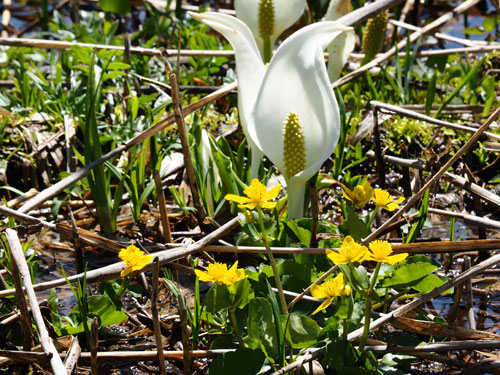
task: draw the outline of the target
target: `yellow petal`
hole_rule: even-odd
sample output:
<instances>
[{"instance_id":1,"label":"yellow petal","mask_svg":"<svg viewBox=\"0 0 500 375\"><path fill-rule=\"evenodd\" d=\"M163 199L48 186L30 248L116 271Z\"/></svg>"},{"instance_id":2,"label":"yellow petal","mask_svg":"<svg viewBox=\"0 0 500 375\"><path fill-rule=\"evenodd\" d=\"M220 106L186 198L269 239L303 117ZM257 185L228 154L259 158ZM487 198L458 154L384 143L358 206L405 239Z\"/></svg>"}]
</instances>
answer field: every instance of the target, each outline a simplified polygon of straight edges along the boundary
<instances>
[{"instance_id":1,"label":"yellow petal","mask_svg":"<svg viewBox=\"0 0 500 375\"><path fill-rule=\"evenodd\" d=\"M279 184L272 188L264 194L263 199L264 201L271 200L277 197L278 196L281 189L281 185Z\"/></svg>"},{"instance_id":2,"label":"yellow petal","mask_svg":"<svg viewBox=\"0 0 500 375\"><path fill-rule=\"evenodd\" d=\"M408 257L408 253L400 253L402 254L391 255L393 256L388 256L386 259L387 263L393 265L400 262L404 260Z\"/></svg>"},{"instance_id":3,"label":"yellow petal","mask_svg":"<svg viewBox=\"0 0 500 375\"><path fill-rule=\"evenodd\" d=\"M348 263L345 258L340 254L331 250L327 249L326 252L327 257L335 264L339 265Z\"/></svg>"},{"instance_id":4,"label":"yellow petal","mask_svg":"<svg viewBox=\"0 0 500 375\"><path fill-rule=\"evenodd\" d=\"M326 298L328 297L328 295L325 290L325 288L319 285L312 285L310 291L312 296L319 299Z\"/></svg>"},{"instance_id":5,"label":"yellow petal","mask_svg":"<svg viewBox=\"0 0 500 375\"><path fill-rule=\"evenodd\" d=\"M266 209L270 209L275 207L277 204L277 202L266 202L262 203L261 207Z\"/></svg>"},{"instance_id":6,"label":"yellow petal","mask_svg":"<svg viewBox=\"0 0 500 375\"><path fill-rule=\"evenodd\" d=\"M199 280L205 282L214 281L212 277L207 273L203 271L199 270L195 270L195 273Z\"/></svg>"},{"instance_id":7,"label":"yellow petal","mask_svg":"<svg viewBox=\"0 0 500 375\"><path fill-rule=\"evenodd\" d=\"M127 275L132 272L132 268L130 267L126 267L128 268L123 269L120 274L121 277L125 277Z\"/></svg>"},{"instance_id":8,"label":"yellow petal","mask_svg":"<svg viewBox=\"0 0 500 375\"><path fill-rule=\"evenodd\" d=\"M393 202L390 203L382 207L385 209L386 209L386 210L391 212L397 209L398 208L398 204L397 204Z\"/></svg>"},{"instance_id":9,"label":"yellow petal","mask_svg":"<svg viewBox=\"0 0 500 375\"><path fill-rule=\"evenodd\" d=\"M351 197L353 194L351 190L346 187L343 187L342 189L342 193L343 197L344 197L350 201L352 201Z\"/></svg>"},{"instance_id":10,"label":"yellow petal","mask_svg":"<svg viewBox=\"0 0 500 375\"><path fill-rule=\"evenodd\" d=\"M252 201L252 200L246 197L244 197L232 194L227 194L225 197L226 200L234 201L238 203L244 204Z\"/></svg>"},{"instance_id":11,"label":"yellow petal","mask_svg":"<svg viewBox=\"0 0 500 375\"><path fill-rule=\"evenodd\" d=\"M313 315L322 310L327 308L331 305L333 298L334 297L331 297L324 301L313 313Z\"/></svg>"}]
</instances>

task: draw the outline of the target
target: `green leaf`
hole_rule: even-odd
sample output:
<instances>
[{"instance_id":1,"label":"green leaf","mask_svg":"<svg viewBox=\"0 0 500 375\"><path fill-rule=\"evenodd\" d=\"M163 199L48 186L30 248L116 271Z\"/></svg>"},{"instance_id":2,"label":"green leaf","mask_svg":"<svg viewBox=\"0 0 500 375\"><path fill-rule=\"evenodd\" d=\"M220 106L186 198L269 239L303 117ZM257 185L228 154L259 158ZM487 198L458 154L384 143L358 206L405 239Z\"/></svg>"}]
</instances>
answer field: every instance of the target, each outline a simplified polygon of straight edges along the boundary
<instances>
[{"instance_id":1,"label":"green leaf","mask_svg":"<svg viewBox=\"0 0 500 375\"><path fill-rule=\"evenodd\" d=\"M231 297L227 285L219 285L216 283L214 283L208 292L205 299L206 310L212 313L216 313L231 306Z\"/></svg>"},{"instance_id":2,"label":"green leaf","mask_svg":"<svg viewBox=\"0 0 500 375\"><path fill-rule=\"evenodd\" d=\"M416 290L422 294L424 294L428 293L444 284L448 281L448 280L449 279L443 276L439 276L434 274L431 274L426 277L425 277L415 285L411 287Z\"/></svg>"},{"instance_id":3,"label":"green leaf","mask_svg":"<svg viewBox=\"0 0 500 375\"><path fill-rule=\"evenodd\" d=\"M259 374L266 371L268 369L264 367L266 358L261 351L244 348L238 348L236 351L222 354L216 358L210 366L207 372L207 375L231 375L235 374L242 375L252 375Z\"/></svg>"},{"instance_id":4,"label":"green leaf","mask_svg":"<svg viewBox=\"0 0 500 375\"><path fill-rule=\"evenodd\" d=\"M245 307L254 296L254 295L251 289L251 285L247 277L244 279L239 281L229 286L228 289L230 293L231 303L233 307L242 309L241 308Z\"/></svg>"},{"instance_id":5,"label":"green leaf","mask_svg":"<svg viewBox=\"0 0 500 375\"><path fill-rule=\"evenodd\" d=\"M247 329L248 335L245 339L245 341L251 349L261 349L270 357L276 359L279 355L279 349L272 307L270 302L266 299L262 297L257 297L250 301L249 306Z\"/></svg>"},{"instance_id":6,"label":"green leaf","mask_svg":"<svg viewBox=\"0 0 500 375\"><path fill-rule=\"evenodd\" d=\"M438 267L432 264L420 262L414 263L403 266L397 269L391 276L384 279L381 284L382 287L405 288L417 284L419 280L427 276L436 270Z\"/></svg>"},{"instance_id":7,"label":"green leaf","mask_svg":"<svg viewBox=\"0 0 500 375\"><path fill-rule=\"evenodd\" d=\"M303 315L291 314L289 317L288 328L286 332L286 337L289 342L293 348L298 349L302 348L306 348L316 343L319 336L321 330L318 324L314 320L307 316Z\"/></svg>"},{"instance_id":8,"label":"green leaf","mask_svg":"<svg viewBox=\"0 0 500 375\"><path fill-rule=\"evenodd\" d=\"M370 232L366 225L358 216L353 207L349 204L346 204L347 219L343 221L339 228L343 234L353 236L354 240L359 242L370 234Z\"/></svg>"},{"instance_id":9,"label":"green leaf","mask_svg":"<svg viewBox=\"0 0 500 375\"><path fill-rule=\"evenodd\" d=\"M483 27L486 32L491 33L495 28L498 22L498 17L496 16L494 17L486 17L483 22Z\"/></svg>"},{"instance_id":10,"label":"green leaf","mask_svg":"<svg viewBox=\"0 0 500 375\"><path fill-rule=\"evenodd\" d=\"M459 82L458 86L454 89L452 93L447 96L442 104L439 108L436 114L436 118L440 115L442 110L459 94L461 90L472 78L478 74L478 72L483 65L485 61L486 57L483 57L475 63L463 79Z\"/></svg>"},{"instance_id":11,"label":"green leaf","mask_svg":"<svg viewBox=\"0 0 500 375\"><path fill-rule=\"evenodd\" d=\"M415 221L410 230L405 242L410 243L414 242L420 233L421 230L424 225L427 218L429 198L429 189L427 189L422 200L418 215Z\"/></svg>"},{"instance_id":12,"label":"green leaf","mask_svg":"<svg viewBox=\"0 0 500 375\"><path fill-rule=\"evenodd\" d=\"M128 14L131 10L131 7L129 1L121 0L99 0L99 6L106 12L116 13L117 14L124 15Z\"/></svg>"},{"instance_id":13,"label":"green leaf","mask_svg":"<svg viewBox=\"0 0 500 375\"><path fill-rule=\"evenodd\" d=\"M309 247L310 246L311 236L311 232L308 230L298 225L297 221L293 220L294 221L288 221L286 224L287 226L293 233L296 236L303 246Z\"/></svg>"}]
</instances>

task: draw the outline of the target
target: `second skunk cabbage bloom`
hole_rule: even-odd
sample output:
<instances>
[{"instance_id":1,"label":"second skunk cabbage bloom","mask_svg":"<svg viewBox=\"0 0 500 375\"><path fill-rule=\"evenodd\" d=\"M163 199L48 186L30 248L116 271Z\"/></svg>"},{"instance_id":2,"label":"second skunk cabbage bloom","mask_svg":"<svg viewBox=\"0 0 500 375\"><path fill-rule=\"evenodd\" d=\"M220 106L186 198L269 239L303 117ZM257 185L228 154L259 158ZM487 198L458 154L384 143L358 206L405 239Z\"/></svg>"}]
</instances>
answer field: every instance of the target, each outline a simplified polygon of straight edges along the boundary
<instances>
[{"instance_id":1,"label":"second skunk cabbage bloom","mask_svg":"<svg viewBox=\"0 0 500 375\"><path fill-rule=\"evenodd\" d=\"M334 39L328 47L328 53L329 57L328 62L328 73L331 83L337 80L343 67L345 64L349 55L355 47L355 36L354 32L349 32L347 33L342 33ZM329 21L335 21L348 13L352 11L350 0L331 0L326 14L325 19Z\"/></svg>"},{"instance_id":2,"label":"second skunk cabbage bloom","mask_svg":"<svg viewBox=\"0 0 500 375\"><path fill-rule=\"evenodd\" d=\"M282 33L296 22L305 10L306 0L235 0L234 5L237 17L243 21L251 30L257 44L265 62L268 62L271 58L272 50L273 46L277 39Z\"/></svg>"},{"instance_id":3,"label":"second skunk cabbage bloom","mask_svg":"<svg viewBox=\"0 0 500 375\"><path fill-rule=\"evenodd\" d=\"M334 22L320 22L304 27L285 40L280 46L271 60L266 70L261 60L257 47L249 29L243 22L234 17L222 14L208 13L190 15L214 28L229 40L234 49L239 83L239 107L242 123L246 123L246 134L250 146L255 145L271 160L284 176L288 187L288 220L303 217L304 191L307 182L319 169L323 163L334 151L340 134L340 115L336 99L331 88L324 60L323 51L337 36L353 29ZM252 159L252 170L255 163Z\"/></svg>"}]
</instances>

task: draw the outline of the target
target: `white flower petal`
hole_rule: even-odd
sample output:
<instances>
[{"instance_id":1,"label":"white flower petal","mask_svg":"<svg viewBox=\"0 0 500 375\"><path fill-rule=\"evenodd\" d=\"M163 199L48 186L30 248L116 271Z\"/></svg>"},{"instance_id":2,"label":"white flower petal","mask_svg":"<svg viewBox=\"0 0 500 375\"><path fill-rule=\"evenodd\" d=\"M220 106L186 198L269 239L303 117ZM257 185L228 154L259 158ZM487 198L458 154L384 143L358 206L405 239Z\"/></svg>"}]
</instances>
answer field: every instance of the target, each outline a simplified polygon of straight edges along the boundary
<instances>
[{"instance_id":1,"label":"white flower petal","mask_svg":"<svg viewBox=\"0 0 500 375\"><path fill-rule=\"evenodd\" d=\"M355 36L354 31L350 31L337 36L328 47L329 60L328 63L328 73L331 82L337 80L343 67L345 64L349 55L355 47ZM349 0L331 0L325 17L329 21L335 21L350 12L352 8Z\"/></svg>"},{"instance_id":2,"label":"white flower petal","mask_svg":"<svg viewBox=\"0 0 500 375\"><path fill-rule=\"evenodd\" d=\"M235 58L239 83L238 88L238 107L241 123L248 142L249 146L252 151L252 177L257 177L256 175L262 154L255 144L254 140L249 134L247 129L248 117L255 104L256 98L263 78L266 70L259 51L251 32L245 23L235 17L221 13L211 12L200 14L189 12L190 16L208 25L223 35L231 44L235 52Z\"/></svg>"},{"instance_id":3,"label":"white flower petal","mask_svg":"<svg viewBox=\"0 0 500 375\"><path fill-rule=\"evenodd\" d=\"M331 83L337 80L350 54L353 50L355 45L355 34L353 30L340 34L333 41L328 47L328 53L329 57L328 64L328 73Z\"/></svg>"},{"instance_id":4,"label":"white flower petal","mask_svg":"<svg viewBox=\"0 0 500 375\"><path fill-rule=\"evenodd\" d=\"M273 36L273 40L271 40L273 46L276 40L283 32L294 24L298 20L305 10L306 0L273 0L275 7L275 26Z\"/></svg>"},{"instance_id":5,"label":"white flower petal","mask_svg":"<svg viewBox=\"0 0 500 375\"><path fill-rule=\"evenodd\" d=\"M274 10L274 21L275 21L271 38L271 45L273 45L277 39L282 33L296 22L305 10L306 0L273 0ZM259 10L260 0L234 0L234 7L238 18L245 22L252 32L261 53L263 49L263 42L259 32Z\"/></svg>"}]
</instances>

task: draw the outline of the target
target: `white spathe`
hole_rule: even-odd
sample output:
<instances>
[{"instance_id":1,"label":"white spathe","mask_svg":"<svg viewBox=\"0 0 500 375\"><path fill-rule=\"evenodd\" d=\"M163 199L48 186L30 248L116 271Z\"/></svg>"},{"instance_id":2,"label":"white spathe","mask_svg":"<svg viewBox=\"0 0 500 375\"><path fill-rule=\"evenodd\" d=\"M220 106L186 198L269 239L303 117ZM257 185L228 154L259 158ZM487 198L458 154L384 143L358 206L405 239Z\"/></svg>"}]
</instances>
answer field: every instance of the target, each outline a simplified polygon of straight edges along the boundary
<instances>
[{"instance_id":1,"label":"white spathe","mask_svg":"<svg viewBox=\"0 0 500 375\"><path fill-rule=\"evenodd\" d=\"M343 67L348 59L349 54L353 51L355 44L355 33L342 33L332 41L327 50L329 55L328 70L330 81L333 82L337 80ZM329 21L334 21L347 14L351 11L351 7L350 0L331 0L326 14L325 19Z\"/></svg>"},{"instance_id":2,"label":"white spathe","mask_svg":"<svg viewBox=\"0 0 500 375\"><path fill-rule=\"evenodd\" d=\"M208 25L223 35L231 44L235 52L235 59L239 84L238 85L238 111L242 127L252 154L251 165L251 178L258 178L258 171L263 154L260 149L256 146L253 138L249 135L248 130L247 119L254 106L260 85L266 72L266 68L251 32L245 24L233 16L212 12L208 12L201 14L188 12L190 16Z\"/></svg>"},{"instance_id":3,"label":"white spathe","mask_svg":"<svg viewBox=\"0 0 500 375\"><path fill-rule=\"evenodd\" d=\"M323 55L324 49L339 35L344 32L353 33L353 29L334 22L321 22L304 27L285 40L280 46L271 60L267 70L263 66L254 40L245 24L234 17L217 13L191 14L193 17L211 26L227 38L234 47L239 84L239 109L245 119L248 140L258 147L276 166L283 174L285 165L283 158L283 125L291 111L298 115L303 132L306 154L305 169L293 176L287 179L288 193L288 218L293 219L303 217L304 191L306 183L319 169L323 163L334 151L340 134L340 115L336 99L331 88Z\"/></svg>"},{"instance_id":4,"label":"white spathe","mask_svg":"<svg viewBox=\"0 0 500 375\"><path fill-rule=\"evenodd\" d=\"M272 34L270 38L271 47L273 46L277 39L282 33L296 22L305 10L306 0L272 0L274 12L274 22ZM263 52L264 42L260 35L259 28L259 12L260 0L234 0L234 9L235 7L237 17L243 21L250 29L256 41L260 51Z\"/></svg>"}]
</instances>

